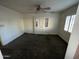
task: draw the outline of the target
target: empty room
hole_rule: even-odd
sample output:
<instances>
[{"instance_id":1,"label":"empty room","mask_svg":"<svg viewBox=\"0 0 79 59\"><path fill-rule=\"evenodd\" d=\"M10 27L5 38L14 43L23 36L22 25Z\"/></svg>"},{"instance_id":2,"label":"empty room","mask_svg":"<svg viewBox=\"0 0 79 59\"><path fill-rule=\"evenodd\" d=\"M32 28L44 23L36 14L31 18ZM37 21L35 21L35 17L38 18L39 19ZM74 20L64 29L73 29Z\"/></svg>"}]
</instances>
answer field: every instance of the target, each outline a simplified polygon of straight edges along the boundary
<instances>
[{"instance_id":1,"label":"empty room","mask_svg":"<svg viewBox=\"0 0 79 59\"><path fill-rule=\"evenodd\" d=\"M79 33L79 0L0 0L0 59L79 59L79 35L78 37Z\"/></svg>"}]
</instances>

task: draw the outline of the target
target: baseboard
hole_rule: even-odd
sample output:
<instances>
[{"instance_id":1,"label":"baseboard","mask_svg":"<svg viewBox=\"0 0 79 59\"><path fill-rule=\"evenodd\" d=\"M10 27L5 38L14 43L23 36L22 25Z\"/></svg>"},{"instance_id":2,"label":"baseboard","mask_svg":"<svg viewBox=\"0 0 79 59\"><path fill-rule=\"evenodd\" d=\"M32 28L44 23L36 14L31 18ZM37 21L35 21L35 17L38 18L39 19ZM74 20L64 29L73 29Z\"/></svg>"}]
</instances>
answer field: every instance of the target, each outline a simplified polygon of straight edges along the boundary
<instances>
[{"instance_id":1,"label":"baseboard","mask_svg":"<svg viewBox=\"0 0 79 59\"><path fill-rule=\"evenodd\" d=\"M65 42L68 43L64 38L63 39L61 35L57 35Z\"/></svg>"}]
</instances>

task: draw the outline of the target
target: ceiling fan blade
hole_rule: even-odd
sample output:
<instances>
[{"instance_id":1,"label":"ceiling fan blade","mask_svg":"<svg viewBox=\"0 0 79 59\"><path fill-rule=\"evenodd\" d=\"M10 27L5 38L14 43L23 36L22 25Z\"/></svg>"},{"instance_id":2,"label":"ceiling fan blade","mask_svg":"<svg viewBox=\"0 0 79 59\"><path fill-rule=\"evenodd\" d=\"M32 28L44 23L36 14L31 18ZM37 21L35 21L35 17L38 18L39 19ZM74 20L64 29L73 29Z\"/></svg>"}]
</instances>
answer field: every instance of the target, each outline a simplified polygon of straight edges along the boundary
<instances>
[{"instance_id":1,"label":"ceiling fan blade","mask_svg":"<svg viewBox=\"0 0 79 59\"><path fill-rule=\"evenodd\" d=\"M46 10L50 10L52 8L48 7L46 8L40 8Z\"/></svg>"}]
</instances>

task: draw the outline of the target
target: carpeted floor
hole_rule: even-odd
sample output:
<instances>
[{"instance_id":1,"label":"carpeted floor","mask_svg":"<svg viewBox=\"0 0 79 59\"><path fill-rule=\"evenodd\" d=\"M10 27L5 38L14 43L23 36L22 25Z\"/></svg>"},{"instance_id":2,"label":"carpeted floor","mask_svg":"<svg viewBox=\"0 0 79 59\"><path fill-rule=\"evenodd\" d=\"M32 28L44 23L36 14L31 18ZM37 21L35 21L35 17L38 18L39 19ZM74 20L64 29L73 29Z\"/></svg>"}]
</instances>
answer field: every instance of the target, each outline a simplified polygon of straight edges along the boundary
<instances>
[{"instance_id":1,"label":"carpeted floor","mask_svg":"<svg viewBox=\"0 0 79 59\"><path fill-rule=\"evenodd\" d=\"M65 53L66 51L67 43L62 40L58 35L42 35L28 34L23 34L23 35L19 37L15 40L3 47L2 47L1 51L2 50L3 55L7 55L11 57L6 57L3 59L64 59Z\"/></svg>"}]
</instances>

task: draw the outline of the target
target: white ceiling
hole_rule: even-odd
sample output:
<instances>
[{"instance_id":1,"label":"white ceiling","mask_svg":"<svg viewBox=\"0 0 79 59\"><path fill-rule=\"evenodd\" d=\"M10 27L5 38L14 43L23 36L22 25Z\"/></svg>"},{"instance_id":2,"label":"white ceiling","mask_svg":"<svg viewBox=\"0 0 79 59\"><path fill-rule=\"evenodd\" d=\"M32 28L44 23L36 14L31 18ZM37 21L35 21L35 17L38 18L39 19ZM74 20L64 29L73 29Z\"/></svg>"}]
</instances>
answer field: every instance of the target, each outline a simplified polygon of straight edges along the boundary
<instances>
[{"instance_id":1,"label":"white ceiling","mask_svg":"<svg viewBox=\"0 0 79 59\"><path fill-rule=\"evenodd\" d=\"M37 11L35 9L35 5L40 4L42 8L43 7L50 7L52 9L47 12L58 12L70 7L73 5L77 4L79 1L79 0L0 0L0 4L4 6L12 9L22 13L31 13Z\"/></svg>"}]
</instances>

